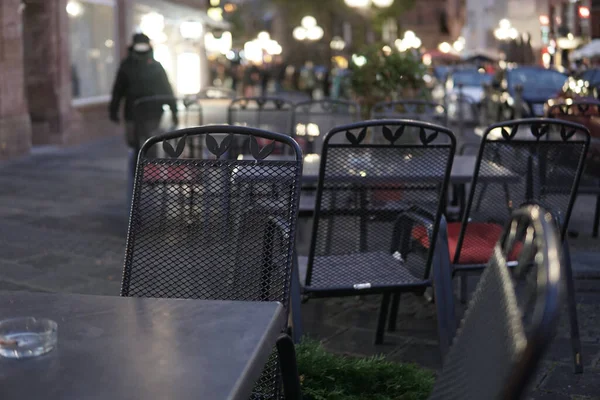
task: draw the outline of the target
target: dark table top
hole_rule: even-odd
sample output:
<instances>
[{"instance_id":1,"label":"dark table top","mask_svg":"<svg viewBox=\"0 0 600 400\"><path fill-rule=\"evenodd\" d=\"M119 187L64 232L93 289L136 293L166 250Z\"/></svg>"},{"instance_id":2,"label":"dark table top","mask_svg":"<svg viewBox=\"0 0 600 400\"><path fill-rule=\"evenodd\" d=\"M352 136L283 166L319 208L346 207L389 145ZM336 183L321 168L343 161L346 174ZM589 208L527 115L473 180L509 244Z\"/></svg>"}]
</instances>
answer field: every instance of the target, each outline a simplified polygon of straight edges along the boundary
<instances>
[{"instance_id":1,"label":"dark table top","mask_svg":"<svg viewBox=\"0 0 600 400\"><path fill-rule=\"evenodd\" d=\"M27 316L51 318L58 323L58 347L41 357L17 360L0 357L0 396L3 400L22 399L69 400L118 399L249 399L253 386L273 349L284 323L283 309L280 303L130 298L65 294L42 294L22 292L0 292L0 319Z\"/></svg>"},{"instance_id":2,"label":"dark table top","mask_svg":"<svg viewBox=\"0 0 600 400\"><path fill-rule=\"evenodd\" d=\"M471 182L473 177L477 156L465 155L459 155L454 157L451 173L450 182L454 184L467 184ZM521 177L501 165L487 162L486 168L482 168L479 180L491 182L511 182L518 181ZM305 158L303 164L302 184L303 188L310 189L316 187L318 182L320 159L318 156L309 154ZM401 179L409 177L412 179L428 179L427 173L432 171L422 167L423 175L399 176L399 172L395 171L393 176L389 179ZM266 160L290 160L289 156L270 155ZM241 156L240 159L244 159L253 160L253 156ZM438 180L438 175L432 177ZM266 177L269 171L265 171Z\"/></svg>"}]
</instances>

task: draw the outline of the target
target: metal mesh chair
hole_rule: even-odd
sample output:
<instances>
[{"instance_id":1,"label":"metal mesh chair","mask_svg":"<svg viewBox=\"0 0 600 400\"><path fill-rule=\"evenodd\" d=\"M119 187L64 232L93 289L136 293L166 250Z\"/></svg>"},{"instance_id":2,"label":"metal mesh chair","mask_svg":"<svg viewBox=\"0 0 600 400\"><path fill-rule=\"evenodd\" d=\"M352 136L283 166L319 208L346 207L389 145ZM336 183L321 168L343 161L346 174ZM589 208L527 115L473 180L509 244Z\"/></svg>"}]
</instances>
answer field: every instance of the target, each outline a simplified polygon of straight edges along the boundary
<instances>
[{"instance_id":1,"label":"metal mesh chair","mask_svg":"<svg viewBox=\"0 0 600 400\"><path fill-rule=\"evenodd\" d=\"M144 142L151 137L174 129L173 120L178 119L178 115L173 117L172 113L172 109L177 109L177 105L178 99L174 97L161 95L157 96L144 97L135 101L133 108L133 117L134 131L138 144L137 149L141 148Z\"/></svg>"},{"instance_id":2,"label":"metal mesh chair","mask_svg":"<svg viewBox=\"0 0 600 400\"><path fill-rule=\"evenodd\" d=\"M324 141L309 257L298 257L299 270L303 294L308 297L321 297L383 294L375 343L382 343L391 295L409 291L421 292L434 283L435 293L441 301L437 302L440 346L443 354L453 333L454 310L447 251L436 252L435 242L445 242L444 202L455 149L455 139L452 131L440 126L414 121L392 120L374 120L338 127L329 132ZM429 251L419 251L411 239L412 226L422 226L434 245ZM390 330L394 330L396 309L392 308Z\"/></svg>"},{"instance_id":3,"label":"metal mesh chair","mask_svg":"<svg viewBox=\"0 0 600 400\"><path fill-rule=\"evenodd\" d=\"M230 104L228 110L228 124L232 125L247 126L258 128L290 135L292 135L292 130L294 106L291 102L280 98L260 97L241 97L233 100ZM241 143L236 142L232 147L232 156L236 156L243 153L240 148ZM282 153L282 150L279 146L275 149L275 153Z\"/></svg>"},{"instance_id":4,"label":"metal mesh chair","mask_svg":"<svg viewBox=\"0 0 600 400\"><path fill-rule=\"evenodd\" d=\"M448 223L449 252L454 274L459 274L461 279L461 301L466 302L468 272L481 271L492 255L495 244L502 232L502 222L509 218L513 210L524 204L539 204L551 212L559 224L565 248L564 253L568 254L566 235L568 224L583 168L590 140L589 131L582 125L553 119L533 118L505 122L490 126L483 134L469 195L461 222ZM570 259L566 259L566 268L573 346L576 371L581 371L580 346ZM413 236L419 239L422 245L428 247L428 241L423 229L413 231ZM516 260L518 252L510 255L509 262Z\"/></svg>"},{"instance_id":5,"label":"metal mesh chair","mask_svg":"<svg viewBox=\"0 0 600 400\"><path fill-rule=\"evenodd\" d=\"M598 237L600 222L600 119L600 101L592 99L582 99L576 100L569 104L556 104L550 107L548 111L548 117L582 124L588 128L592 136L592 140L586 161L585 167L579 188L579 195L591 195L596 196L596 205L592 233L592 237Z\"/></svg>"},{"instance_id":6,"label":"metal mesh chair","mask_svg":"<svg viewBox=\"0 0 600 400\"><path fill-rule=\"evenodd\" d=\"M299 147L289 136L248 128L229 126L206 126L181 130L149 139L141 149L137 167L133 203L129 228L121 295L139 297L157 297L281 302L287 311L289 304L292 257L299 197L302 156ZM276 357L272 357L256 387L257 399L278 395L280 389ZM187 158L185 150L188 137L205 135L208 150L217 157L209 159ZM233 142L235 135L243 138L255 160L224 160L220 158ZM276 142L289 148L294 157L287 161L269 161L268 157ZM152 158L147 155L152 148L161 144L169 158ZM272 141L267 146L260 148L257 137ZM215 138L215 134L228 134L219 144Z\"/></svg>"},{"instance_id":7,"label":"metal mesh chair","mask_svg":"<svg viewBox=\"0 0 600 400\"><path fill-rule=\"evenodd\" d=\"M564 270L560 254L561 242L560 234L549 213L537 206L530 206L517 209L495 247L490 261L480 280L452 346L447 356L441 373L434 387L430 400L441 400L520 399L538 363L553 336L561 306L561 286ZM519 262L514 274L508 269L508 261L516 248L520 250Z\"/></svg>"},{"instance_id":8,"label":"metal mesh chair","mask_svg":"<svg viewBox=\"0 0 600 400\"><path fill-rule=\"evenodd\" d=\"M357 103L330 99L296 103L294 110L294 134L296 139L303 148L304 154L313 153L320 154L323 140L325 134L335 127L352 123L360 118L360 107Z\"/></svg>"},{"instance_id":9,"label":"metal mesh chair","mask_svg":"<svg viewBox=\"0 0 600 400\"><path fill-rule=\"evenodd\" d=\"M228 123L228 109L231 102L236 96L235 92L229 89L214 87L207 87L194 96L186 98L184 102L185 108L185 119L184 123L186 128L208 125L223 125ZM189 139L191 155L206 155L207 150L203 137L194 137Z\"/></svg>"},{"instance_id":10,"label":"metal mesh chair","mask_svg":"<svg viewBox=\"0 0 600 400\"><path fill-rule=\"evenodd\" d=\"M374 105L371 114L371 119L387 119L391 118L410 119L440 124L446 126L448 121L446 108L442 105L434 102L419 100L404 100L402 101L380 102Z\"/></svg>"}]
</instances>

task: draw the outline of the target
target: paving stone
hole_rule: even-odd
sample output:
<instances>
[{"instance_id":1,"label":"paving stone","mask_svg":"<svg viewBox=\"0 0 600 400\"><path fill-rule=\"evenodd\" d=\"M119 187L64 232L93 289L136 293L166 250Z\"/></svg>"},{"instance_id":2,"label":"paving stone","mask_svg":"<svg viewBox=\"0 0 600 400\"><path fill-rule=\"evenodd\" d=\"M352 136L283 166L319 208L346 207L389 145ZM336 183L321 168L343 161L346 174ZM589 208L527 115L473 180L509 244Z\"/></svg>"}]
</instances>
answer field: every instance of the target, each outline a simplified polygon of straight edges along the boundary
<instances>
[{"instance_id":1,"label":"paving stone","mask_svg":"<svg viewBox=\"0 0 600 400\"><path fill-rule=\"evenodd\" d=\"M599 398L600 390L600 369L594 368L589 368L585 369L583 374L574 374L572 367L562 366L557 366L548 376L543 382L540 389L547 391L571 395L590 396L597 396L594 398Z\"/></svg>"}]
</instances>

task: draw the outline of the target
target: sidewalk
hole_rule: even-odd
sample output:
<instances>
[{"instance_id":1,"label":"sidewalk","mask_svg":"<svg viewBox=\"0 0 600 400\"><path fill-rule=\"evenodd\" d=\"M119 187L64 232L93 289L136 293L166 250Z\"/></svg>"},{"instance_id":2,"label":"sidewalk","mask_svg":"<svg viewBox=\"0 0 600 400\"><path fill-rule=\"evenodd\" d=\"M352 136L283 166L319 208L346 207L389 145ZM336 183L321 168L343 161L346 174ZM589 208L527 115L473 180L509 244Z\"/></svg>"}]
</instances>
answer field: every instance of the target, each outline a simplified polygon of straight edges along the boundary
<instances>
[{"instance_id":1,"label":"sidewalk","mask_svg":"<svg viewBox=\"0 0 600 400\"><path fill-rule=\"evenodd\" d=\"M126 172L126 149L120 136L66 149L50 148L38 149L29 157L0 164L0 290L58 291L92 294L119 295L128 213L125 206ZM385 345L373 346L373 339L379 297L313 300L304 305L305 330L309 335L321 339L329 349L337 352L361 355L384 354L394 360L415 362L436 370L440 365L436 334L435 307L421 298L407 294L402 298L397 333L387 333ZM600 276L600 239L591 239L590 234L594 207L593 198L581 198L575 208L571 227L579 231L579 237L572 240L573 262L577 273L587 279L578 279L578 306L583 344L583 359L586 370L583 375L573 375L567 319L563 317L557 338L536 379L535 390L530 398L538 400L600 399L600 281L591 278Z\"/></svg>"}]
</instances>

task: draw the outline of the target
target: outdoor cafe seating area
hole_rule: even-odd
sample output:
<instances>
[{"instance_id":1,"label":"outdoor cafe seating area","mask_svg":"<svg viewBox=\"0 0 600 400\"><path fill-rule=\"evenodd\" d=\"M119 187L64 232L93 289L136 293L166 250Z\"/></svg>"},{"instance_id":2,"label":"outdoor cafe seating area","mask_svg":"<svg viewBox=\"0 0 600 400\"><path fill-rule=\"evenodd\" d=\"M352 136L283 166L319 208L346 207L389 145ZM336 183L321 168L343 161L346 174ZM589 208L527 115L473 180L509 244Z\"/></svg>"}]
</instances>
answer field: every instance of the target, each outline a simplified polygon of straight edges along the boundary
<instances>
[{"instance_id":1,"label":"outdoor cafe seating area","mask_svg":"<svg viewBox=\"0 0 600 400\"><path fill-rule=\"evenodd\" d=\"M381 345L387 332L396 330L399 303L406 292L424 296L435 305L439 350L443 363L430 399L518 398L525 390L552 337L560 311L567 306L575 374L584 371L568 239L570 215L581 187L598 187L598 178L590 172L594 143L582 119L591 115L587 108L575 122L567 110L546 117L504 121L481 128L480 144L471 152L463 151L442 105L420 101L377 103L368 119L358 105L350 101L271 98L238 98L214 90L180 102L179 126L171 130L172 117L166 109L151 131L147 131L148 109L172 99L146 98L136 104L135 123L142 144L137 160L120 298L40 294L1 294L4 316L41 312L59 323L59 347L33 364L22 364L12 372L16 378L51 370L65 380L55 398L81 398L95 390L108 397L300 399L302 390L293 347L306 335L302 322L302 304L320 297L378 296L380 303L373 341ZM40 397L49 387L46 379L27 383L15 378L4 390L28 398ZM480 275L476 288L469 287L469 275ZM467 306L464 315L456 315L457 302ZM61 325L67 312L78 316ZM82 355L94 362L81 363ZM309 244L299 249L300 239Z\"/></svg>"}]
</instances>

